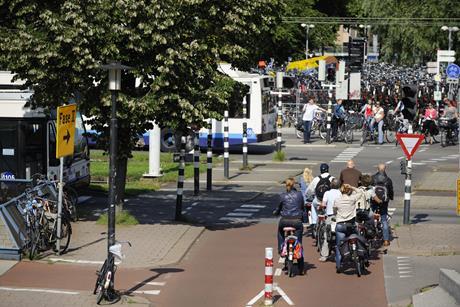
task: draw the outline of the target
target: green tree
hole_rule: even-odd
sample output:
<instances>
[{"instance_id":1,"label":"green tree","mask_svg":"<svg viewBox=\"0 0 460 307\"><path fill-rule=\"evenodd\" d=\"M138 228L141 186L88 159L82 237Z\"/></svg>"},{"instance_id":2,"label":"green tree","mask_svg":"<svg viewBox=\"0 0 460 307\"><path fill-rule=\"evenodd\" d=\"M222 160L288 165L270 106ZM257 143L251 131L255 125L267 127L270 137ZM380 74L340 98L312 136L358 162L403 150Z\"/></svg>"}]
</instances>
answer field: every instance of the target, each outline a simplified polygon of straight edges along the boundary
<instances>
[{"instance_id":1,"label":"green tree","mask_svg":"<svg viewBox=\"0 0 460 307\"><path fill-rule=\"evenodd\" d=\"M267 58L273 57L277 62L284 63L290 56L295 60L305 59L305 49L306 31L300 24L279 22L273 30L273 35L264 42L265 48L261 49L260 58ZM327 16L315 9L316 0L284 0L285 6L281 13L283 17L308 17ZM327 25L321 25L317 24L314 28L309 31L309 48L310 52L315 49L318 50L323 46L331 45L335 39L335 34L338 27Z\"/></svg>"},{"instance_id":2,"label":"green tree","mask_svg":"<svg viewBox=\"0 0 460 307\"><path fill-rule=\"evenodd\" d=\"M387 61L393 61L404 64L423 63L436 59L436 49L447 49L448 43L448 37L447 33L442 32L439 24L420 25L409 23L404 24L382 25L372 26L371 32L379 35L381 57ZM367 0L363 1L351 0L347 6L350 14L361 17L373 17L414 18L458 18L460 15L460 7L457 1L451 0L427 0L423 1L409 0L405 1L389 0ZM457 52L460 50L458 44L456 45Z\"/></svg>"},{"instance_id":3,"label":"green tree","mask_svg":"<svg viewBox=\"0 0 460 307\"><path fill-rule=\"evenodd\" d=\"M123 199L127 160L138 136L151 127L150 121L156 121L159 125L172 127L179 131L184 131L192 125L200 127L206 118L220 118L222 110L227 108L227 100L234 92L217 69L219 62L226 61L241 69L246 69L255 61L260 44L270 32L279 16L282 6L281 0L122 0L0 0L0 65L16 73L18 77L27 81L26 85L34 89L32 105L53 108L75 98L82 113L93 117L91 123L107 140L110 112L110 96L107 89L107 73L99 67L114 59L134 68L129 72L124 72L118 106L119 158L117 162L117 199ZM140 78L141 84L135 88L135 78Z\"/></svg>"}]
</instances>

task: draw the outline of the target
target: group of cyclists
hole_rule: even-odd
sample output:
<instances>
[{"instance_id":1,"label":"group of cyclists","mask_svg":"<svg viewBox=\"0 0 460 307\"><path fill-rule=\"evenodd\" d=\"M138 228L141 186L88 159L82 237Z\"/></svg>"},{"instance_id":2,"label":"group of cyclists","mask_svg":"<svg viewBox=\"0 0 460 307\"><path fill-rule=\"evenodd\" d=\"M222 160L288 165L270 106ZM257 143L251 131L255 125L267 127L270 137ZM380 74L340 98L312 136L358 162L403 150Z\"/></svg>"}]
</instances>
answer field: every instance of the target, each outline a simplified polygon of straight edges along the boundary
<instances>
[{"instance_id":1,"label":"group of cyclists","mask_svg":"<svg viewBox=\"0 0 460 307\"><path fill-rule=\"evenodd\" d=\"M444 120L446 124L445 128L450 132L455 139L458 139L458 121L457 102L444 97L443 101L438 107L431 102L421 105L419 110L414 114L413 118L407 118L404 114L404 104L400 101L396 103L392 103L388 100L380 101L370 97L359 106L354 107L349 104L346 109L342 100L338 99L332 108L331 127L331 141L338 141L339 129L346 130L355 128L359 128L355 126L343 127L351 117L350 115L355 114L353 118L362 117L362 126L364 138L366 134L372 139L375 133L375 142L378 144L383 144L385 139L389 142L394 142L384 135L385 130L391 130L392 134L401 133L407 133L409 129L409 125L412 125L414 132L418 132L424 134L426 138L426 142L431 144L438 141L434 138L440 133L440 124L438 124L440 119ZM326 110L317 105L314 98L310 98L303 108L302 113L304 139L304 143L310 143L311 137L312 125L315 119L315 112L326 112ZM354 120L355 125L359 120ZM362 143L366 141L365 138Z\"/></svg>"},{"instance_id":2,"label":"group of cyclists","mask_svg":"<svg viewBox=\"0 0 460 307\"><path fill-rule=\"evenodd\" d=\"M363 220L373 220L374 216L379 218L383 234L383 246L390 246L390 228L388 224L388 205L394 195L392 181L385 172L386 164L378 164L377 172L373 175L361 173L355 166L354 162L349 160L345 169L341 171L340 176L335 177L330 174L328 164L324 163L320 164L320 173L314 178L311 168L305 168L303 174L296 179L288 178L285 183L287 191L280 194L280 202L273 214L281 216L278 227L278 251L282 256L283 246L285 244L284 227L294 227L298 242L301 246L303 234L309 230L316 242L320 255L319 261L324 262L331 258L331 254L335 253L336 272L341 273L343 269L341 246L345 239L353 233L357 233L357 223ZM368 246L367 238L358 236L364 246ZM299 273L303 275L303 259L302 257ZM367 258L365 266L369 265ZM298 189L295 187L298 182Z\"/></svg>"}]
</instances>

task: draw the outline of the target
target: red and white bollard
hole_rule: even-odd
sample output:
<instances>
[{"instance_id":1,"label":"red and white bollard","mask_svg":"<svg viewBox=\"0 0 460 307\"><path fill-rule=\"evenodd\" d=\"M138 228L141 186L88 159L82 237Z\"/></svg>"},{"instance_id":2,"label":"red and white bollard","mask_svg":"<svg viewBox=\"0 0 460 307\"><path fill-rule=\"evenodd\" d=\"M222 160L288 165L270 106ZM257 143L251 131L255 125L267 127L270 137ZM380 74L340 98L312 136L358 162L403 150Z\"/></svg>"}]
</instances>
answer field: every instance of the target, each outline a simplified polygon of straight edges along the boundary
<instances>
[{"instance_id":1,"label":"red and white bollard","mask_svg":"<svg viewBox=\"0 0 460 307\"><path fill-rule=\"evenodd\" d=\"M264 305L268 306L273 304L273 248L269 247L265 248L265 298Z\"/></svg>"}]
</instances>

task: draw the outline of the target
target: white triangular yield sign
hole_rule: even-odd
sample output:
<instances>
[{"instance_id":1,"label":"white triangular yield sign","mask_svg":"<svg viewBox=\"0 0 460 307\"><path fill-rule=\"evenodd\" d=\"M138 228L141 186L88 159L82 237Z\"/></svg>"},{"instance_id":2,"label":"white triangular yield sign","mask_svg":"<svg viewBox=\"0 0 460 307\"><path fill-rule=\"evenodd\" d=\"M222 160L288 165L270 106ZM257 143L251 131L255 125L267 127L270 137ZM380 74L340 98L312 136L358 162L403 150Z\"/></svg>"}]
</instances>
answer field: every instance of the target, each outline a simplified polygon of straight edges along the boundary
<instances>
[{"instance_id":1,"label":"white triangular yield sign","mask_svg":"<svg viewBox=\"0 0 460 307\"><path fill-rule=\"evenodd\" d=\"M419 134L397 134L396 137L407 158L408 159L410 160L418 148L424 138L424 136Z\"/></svg>"}]
</instances>

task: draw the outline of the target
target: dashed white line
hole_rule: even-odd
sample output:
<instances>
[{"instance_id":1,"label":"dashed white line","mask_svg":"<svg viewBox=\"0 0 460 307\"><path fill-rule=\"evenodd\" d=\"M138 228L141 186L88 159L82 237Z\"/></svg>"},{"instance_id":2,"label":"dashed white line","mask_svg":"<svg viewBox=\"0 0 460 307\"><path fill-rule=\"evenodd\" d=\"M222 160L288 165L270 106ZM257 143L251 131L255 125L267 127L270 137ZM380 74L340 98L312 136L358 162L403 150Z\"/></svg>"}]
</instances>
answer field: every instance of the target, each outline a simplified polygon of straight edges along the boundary
<instances>
[{"instance_id":1,"label":"dashed white line","mask_svg":"<svg viewBox=\"0 0 460 307\"><path fill-rule=\"evenodd\" d=\"M386 161L385 164L388 165L394 162L392 161L394 160L389 160L391 161Z\"/></svg>"},{"instance_id":2,"label":"dashed white line","mask_svg":"<svg viewBox=\"0 0 460 307\"><path fill-rule=\"evenodd\" d=\"M260 210L261 209L245 208L238 208L233 211L240 212L259 212Z\"/></svg>"},{"instance_id":3,"label":"dashed white line","mask_svg":"<svg viewBox=\"0 0 460 307\"><path fill-rule=\"evenodd\" d=\"M447 159L441 158L433 158L430 160L439 161L447 161Z\"/></svg>"},{"instance_id":4,"label":"dashed white line","mask_svg":"<svg viewBox=\"0 0 460 307\"><path fill-rule=\"evenodd\" d=\"M4 287L0 287L0 290L9 291L14 291L33 292L37 292L59 294L76 295L80 293L78 292L70 291L66 291L50 289L46 289L30 288L20 288Z\"/></svg>"},{"instance_id":5,"label":"dashed white line","mask_svg":"<svg viewBox=\"0 0 460 307\"><path fill-rule=\"evenodd\" d=\"M159 295L161 291L162 290L139 290L131 292L132 293L138 294L153 295Z\"/></svg>"},{"instance_id":6,"label":"dashed white line","mask_svg":"<svg viewBox=\"0 0 460 307\"><path fill-rule=\"evenodd\" d=\"M227 216L234 217L249 217L253 215L253 213L244 213L240 212L242 213L236 212L231 212L227 214Z\"/></svg>"},{"instance_id":7,"label":"dashed white line","mask_svg":"<svg viewBox=\"0 0 460 307\"><path fill-rule=\"evenodd\" d=\"M266 208L266 205L260 205L246 204L241 206L243 208Z\"/></svg>"},{"instance_id":8,"label":"dashed white line","mask_svg":"<svg viewBox=\"0 0 460 307\"><path fill-rule=\"evenodd\" d=\"M396 159L400 160L404 158L404 156L400 156L402 157L399 157Z\"/></svg>"},{"instance_id":9,"label":"dashed white line","mask_svg":"<svg viewBox=\"0 0 460 307\"><path fill-rule=\"evenodd\" d=\"M281 268L277 268L275 271L274 276L280 276L282 272L282 269Z\"/></svg>"}]
</instances>

